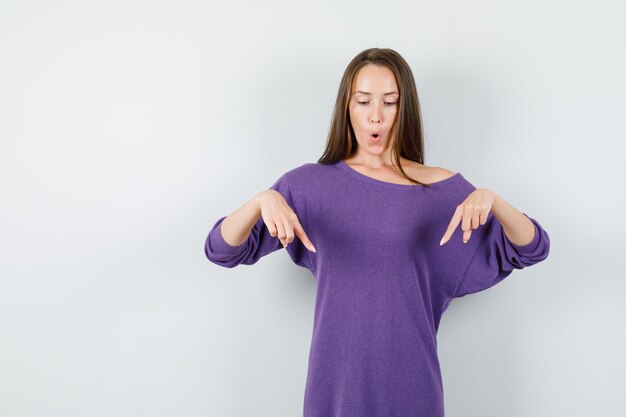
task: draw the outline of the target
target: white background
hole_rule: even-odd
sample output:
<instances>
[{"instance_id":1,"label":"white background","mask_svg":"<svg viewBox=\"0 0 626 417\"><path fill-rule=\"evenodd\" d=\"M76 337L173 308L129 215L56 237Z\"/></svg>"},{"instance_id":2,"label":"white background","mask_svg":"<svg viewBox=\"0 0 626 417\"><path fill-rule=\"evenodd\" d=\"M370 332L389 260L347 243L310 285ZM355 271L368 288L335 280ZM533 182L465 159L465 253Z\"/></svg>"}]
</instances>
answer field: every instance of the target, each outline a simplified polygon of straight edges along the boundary
<instances>
[{"instance_id":1,"label":"white background","mask_svg":"<svg viewBox=\"0 0 626 417\"><path fill-rule=\"evenodd\" d=\"M390 47L404 56L414 72L425 121L426 164L460 172L477 187L489 188L542 224L551 237L551 254L545 262L515 273L492 289L455 300L443 316L438 339L448 417L623 416L626 337L624 291L624 129L626 8L621 1L335 2L276 2L216 3L184 1L1 1L0 6L0 414L4 417L41 416L301 416L316 287L311 273L292 264L285 251L270 254L254 265L225 270L209 262L203 254L204 238L217 219L234 211L290 169L321 157L341 74L354 55L370 47Z\"/></svg>"}]
</instances>

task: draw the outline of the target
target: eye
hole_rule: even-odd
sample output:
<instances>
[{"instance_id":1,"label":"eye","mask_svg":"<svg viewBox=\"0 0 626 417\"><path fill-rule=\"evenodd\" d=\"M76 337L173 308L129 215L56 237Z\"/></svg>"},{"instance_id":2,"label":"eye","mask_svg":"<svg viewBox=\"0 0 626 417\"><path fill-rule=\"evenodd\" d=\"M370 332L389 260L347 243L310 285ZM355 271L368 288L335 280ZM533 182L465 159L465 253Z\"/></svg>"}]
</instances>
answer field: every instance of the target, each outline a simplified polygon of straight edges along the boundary
<instances>
[{"instance_id":1,"label":"eye","mask_svg":"<svg viewBox=\"0 0 626 417\"><path fill-rule=\"evenodd\" d=\"M395 102L384 102L384 104L388 105L392 106L390 105L394 105L397 103ZM357 102L358 104L365 105L369 103L370 102L359 102L361 101Z\"/></svg>"}]
</instances>

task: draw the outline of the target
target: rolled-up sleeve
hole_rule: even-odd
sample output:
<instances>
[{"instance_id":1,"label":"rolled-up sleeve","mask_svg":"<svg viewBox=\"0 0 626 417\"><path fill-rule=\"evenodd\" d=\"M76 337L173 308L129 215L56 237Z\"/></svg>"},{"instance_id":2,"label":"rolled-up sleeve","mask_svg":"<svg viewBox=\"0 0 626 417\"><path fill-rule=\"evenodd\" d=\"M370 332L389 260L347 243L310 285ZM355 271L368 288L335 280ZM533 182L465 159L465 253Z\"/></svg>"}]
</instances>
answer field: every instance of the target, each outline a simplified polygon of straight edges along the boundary
<instances>
[{"instance_id":1,"label":"rolled-up sleeve","mask_svg":"<svg viewBox=\"0 0 626 417\"><path fill-rule=\"evenodd\" d=\"M280 239L271 235L262 217L260 217L253 227L247 239L242 244L235 246L225 241L221 232L222 221L228 216L221 216L214 224L205 240L204 251L208 260L217 265L229 268L242 264L249 265L255 264L263 257L273 252L283 248ZM310 269L310 265L308 251L296 235L293 241L287 245L286 249L292 260L298 265ZM293 200L291 190L287 178L287 174L283 174L269 189L277 190L285 199L287 203L300 219L299 214Z\"/></svg>"},{"instance_id":2,"label":"rolled-up sleeve","mask_svg":"<svg viewBox=\"0 0 626 417\"><path fill-rule=\"evenodd\" d=\"M465 269L460 281L454 293L455 298L485 290L495 285L511 274L516 269L521 269L539 263L548 257L550 246L550 239L548 234L537 220L523 213L535 225L535 233L532 241L525 245L518 245L511 242L504 232L504 228L491 211L486 223L473 231L470 240L477 237L478 243L474 253Z\"/></svg>"}]
</instances>

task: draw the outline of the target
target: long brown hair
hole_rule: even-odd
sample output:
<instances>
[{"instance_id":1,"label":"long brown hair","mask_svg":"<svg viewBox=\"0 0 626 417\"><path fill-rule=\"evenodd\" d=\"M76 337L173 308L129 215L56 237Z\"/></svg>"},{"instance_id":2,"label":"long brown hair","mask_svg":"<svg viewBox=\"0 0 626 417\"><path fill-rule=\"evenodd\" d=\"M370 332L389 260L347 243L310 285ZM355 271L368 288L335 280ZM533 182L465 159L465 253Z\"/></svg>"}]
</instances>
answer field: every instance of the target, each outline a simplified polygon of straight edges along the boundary
<instances>
[{"instance_id":1,"label":"long brown hair","mask_svg":"<svg viewBox=\"0 0 626 417\"><path fill-rule=\"evenodd\" d=\"M400 157L423 164L424 157L423 134L423 128L419 102L414 79L409 65L400 54L390 48L371 48L361 52L353 58L345 70L340 83L326 144L326 148L318 163L325 164L333 164L356 153L358 145L349 114L349 104L353 82L359 70L367 64L371 64L388 67L393 73L399 89L399 109L394 120L391 138L393 138L393 132L397 133L391 145L392 160L405 178L415 184L429 186L410 177L402 168L400 161Z\"/></svg>"}]
</instances>

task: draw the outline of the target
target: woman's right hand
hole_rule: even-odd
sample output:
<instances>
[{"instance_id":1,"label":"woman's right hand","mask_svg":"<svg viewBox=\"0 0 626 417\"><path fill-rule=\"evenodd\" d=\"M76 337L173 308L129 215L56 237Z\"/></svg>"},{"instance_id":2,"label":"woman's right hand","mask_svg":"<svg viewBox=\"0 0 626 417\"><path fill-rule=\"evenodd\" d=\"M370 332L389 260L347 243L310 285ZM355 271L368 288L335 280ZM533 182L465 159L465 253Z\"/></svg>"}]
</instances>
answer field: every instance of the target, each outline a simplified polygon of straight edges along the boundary
<instances>
[{"instance_id":1,"label":"woman's right hand","mask_svg":"<svg viewBox=\"0 0 626 417\"><path fill-rule=\"evenodd\" d=\"M284 198L278 191L271 189L263 191L257 195L257 199L263 220L267 227L271 236L279 238L284 248L294 240L294 236L297 235L303 244L312 252L316 252L316 250L303 229L295 212L293 211Z\"/></svg>"}]
</instances>

